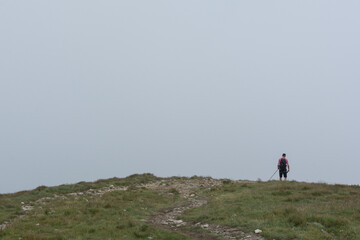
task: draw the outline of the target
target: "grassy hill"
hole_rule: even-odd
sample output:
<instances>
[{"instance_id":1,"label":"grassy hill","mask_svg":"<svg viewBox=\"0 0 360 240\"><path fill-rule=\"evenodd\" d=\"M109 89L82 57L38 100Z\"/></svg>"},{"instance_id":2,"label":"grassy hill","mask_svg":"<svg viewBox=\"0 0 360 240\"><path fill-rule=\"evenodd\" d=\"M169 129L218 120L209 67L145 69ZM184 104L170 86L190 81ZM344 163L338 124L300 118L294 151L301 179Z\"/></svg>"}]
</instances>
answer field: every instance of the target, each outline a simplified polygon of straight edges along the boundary
<instances>
[{"instance_id":1,"label":"grassy hill","mask_svg":"<svg viewBox=\"0 0 360 240\"><path fill-rule=\"evenodd\" d=\"M51 187L42 186L30 191L0 195L0 239L128 239L215 239L360 239L360 186L352 186L273 181L269 182L234 181L224 179L216 179L195 176L190 178L175 177L169 178L159 178L149 174L130 176L122 179L118 178ZM262 229L261 234L255 234L254 229Z\"/></svg>"}]
</instances>

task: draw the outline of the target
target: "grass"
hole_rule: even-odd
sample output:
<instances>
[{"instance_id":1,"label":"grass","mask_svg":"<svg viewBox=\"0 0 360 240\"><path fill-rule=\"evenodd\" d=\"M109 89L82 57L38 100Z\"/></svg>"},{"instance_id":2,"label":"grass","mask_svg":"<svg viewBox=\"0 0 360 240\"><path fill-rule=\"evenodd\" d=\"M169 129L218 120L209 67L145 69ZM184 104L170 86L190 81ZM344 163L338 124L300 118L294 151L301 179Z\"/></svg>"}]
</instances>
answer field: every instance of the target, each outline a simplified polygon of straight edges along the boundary
<instances>
[{"instance_id":1,"label":"grass","mask_svg":"<svg viewBox=\"0 0 360 240\"><path fill-rule=\"evenodd\" d=\"M74 196L65 200L55 200L41 208L37 208L31 216L27 216L15 223L4 231L0 236L4 239L89 239L103 239L104 236L114 239L142 239L150 237L157 239L187 239L186 237L162 230L157 229L147 224L146 220L149 214L164 207L169 205L171 200L160 196L156 192L147 190L138 190L136 191L111 192L104 195L101 198L97 197L90 198L87 196L76 200Z\"/></svg>"},{"instance_id":2,"label":"grass","mask_svg":"<svg viewBox=\"0 0 360 240\"><path fill-rule=\"evenodd\" d=\"M132 186L160 179L158 178L151 174L135 174L123 179L117 178L113 178L105 180L101 179L95 182L80 182L76 184L60 185L61 186L51 187L41 186L31 191L23 191L12 194L0 194L0 223L13 218L23 212L21 208L21 202L27 202L34 201L41 198L54 196L52 195L57 194L64 194L68 193L85 191L91 189L97 189L109 186L109 185L120 186Z\"/></svg>"},{"instance_id":3,"label":"grass","mask_svg":"<svg viewBox=\"0 0 360 240\"><path fill-rule=\"evenodd\" d=\"M316 184L293 182L285 182L271 181L273 182L239 183L224 182L223 186L209 193L208 196L211 200L209 204L200 208L186 211L184 219L188 221L214 223L236 227L242 227L245 232L253 231L258 228L263 230L262 236L272 239L360 239L360 186L354 186L330 185L322 184Z\"/></svg>"},{"instance_id":4,"label":"grass","mask_svg":"<svg viewBox=\"0 0 360 240\"><path fill-rule=\"evenodd\" d=\"M38 199L51 196L102 188L110 185L119 186L127 186L129 190L109 192L101 196L79 195L69 196L65 199L58 198L44 203L35 203L35 208L22 218L16 220L7 228L0 232L0 239L24 239L28 240L53 239L165 239L183 240L194 239L181 234L161 229L147 223L150 215L162 209L167 209L184 201L176 188L170 188L166 194L160 194L152 190L137 187L141 184L162 179L149 174L130 176L122 179L118 178L51 187L42 186L30 191L0 195L0 223L10 220L23 213L21 202L34 202ZM234 182L224 178L222 187L213 187L206 190L202 189L193 192L200 197L205 197L210 201L207 205L186 211L182 219L189 222L214 223L234 227L239 227L245 232L251 232L258 228L263 230L262 235L269 239L351 239L360 239L360 186L351 186L272 181L268 182L252 182L244 181ZM173 177L172 181L184 182L187 178L179 178ZM197 180L202 178L197 176L189 179Z\"/></svg>"},{"instance_id":5,"label":"grass","mask_svg":"<svg viewBox=\"0 0 360 240\"><path fill-rule=\"evenodd\" d=\"M186 240L191 238L180 234L156 228L148 224L147 220L150 214L166 207L180 200L178 195L168 196L161 196L157 192L145 189L137 188L129 188L133 190L109 192L100 197L87 195L79 196L67 196L67 199L58 198L50 201L45 204L36 203L33 211L24 217L15 221L11 226L0 232L0 238L5 240L10 239L24 239L28 240L47 239L106 239L140 239L177 239ZM83 182L73 185L65 185L49 188L43 187L30 191L11 194L1 195L0 198L1 203L7 202L8 205L1 204L2 209L0 211L2 218L11 217L22 212L20 208L22 201L33 201L43 197L69 193L77 191L85 191L89 189L95 189L110 185L119 186L133 186L159 179L151 175L146 174L144 175L134 175L124 179L118 179L100 180L94 183L87 183Z\"/></svg>"}]
</instances>

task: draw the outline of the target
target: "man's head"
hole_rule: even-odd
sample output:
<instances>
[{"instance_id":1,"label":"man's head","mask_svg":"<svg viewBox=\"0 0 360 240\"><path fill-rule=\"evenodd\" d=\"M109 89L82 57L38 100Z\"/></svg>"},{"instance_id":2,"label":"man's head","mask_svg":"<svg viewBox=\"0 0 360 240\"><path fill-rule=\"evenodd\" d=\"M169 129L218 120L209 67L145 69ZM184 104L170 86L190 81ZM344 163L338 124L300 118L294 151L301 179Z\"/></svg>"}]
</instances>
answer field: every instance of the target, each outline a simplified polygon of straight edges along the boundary
<instances>
[{"instance_id":1,"label":"man's head","mask_svg":"<svg viewBox=\"0 0 360 240\"><path fill-rule=\"evenodd\" d=\"M285 158L286 156L285 152L284 154L283 152L282 157Z\"/></svg>"}]
</instances>

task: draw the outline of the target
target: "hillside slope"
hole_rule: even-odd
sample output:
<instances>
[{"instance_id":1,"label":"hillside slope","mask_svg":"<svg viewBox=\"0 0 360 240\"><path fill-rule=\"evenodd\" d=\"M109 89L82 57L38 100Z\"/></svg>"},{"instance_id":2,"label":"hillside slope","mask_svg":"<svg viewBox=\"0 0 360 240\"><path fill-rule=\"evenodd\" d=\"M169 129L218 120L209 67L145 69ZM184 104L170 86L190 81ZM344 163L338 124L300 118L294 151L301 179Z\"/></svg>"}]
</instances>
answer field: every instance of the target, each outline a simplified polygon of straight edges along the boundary
<instances>
[{"instance_id":1,"label":"hillside slope","mask_svg":"<svg viewBox=\"0 0 360 240\"><path fill-rule=\"evenodd\" d=\"M0 239L149 239L214 239L360 239L360 186L333 185L275 181L267 182L235 181L196 176L189 178L176 177L168 178L159 178L149 174L130 176L122 179L116 178L101 180L92 183L82 182L71 185L63 185L56 187L39 187L34 190L0 195ZM261 229L262 233L254 234L255 229Z\"/></svg>"}]
</instances>

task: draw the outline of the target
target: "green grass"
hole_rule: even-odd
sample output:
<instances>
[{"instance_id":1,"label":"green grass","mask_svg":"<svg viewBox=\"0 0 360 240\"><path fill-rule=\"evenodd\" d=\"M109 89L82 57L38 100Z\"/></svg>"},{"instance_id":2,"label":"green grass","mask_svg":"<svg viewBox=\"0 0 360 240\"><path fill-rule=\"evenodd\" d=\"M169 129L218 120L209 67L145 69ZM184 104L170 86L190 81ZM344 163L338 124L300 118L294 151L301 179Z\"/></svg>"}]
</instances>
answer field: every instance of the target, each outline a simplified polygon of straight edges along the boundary
<instances>
[{"instance_id":1,"label":"green grass","mask_svg":"<svg viewBox=\"0 0 360 240\"><path fill-rule=\"evenodd\" d=\"M113 178L105 180L101 179L95 182L80 182L76 184L60 185L61 186L51 187L41 186L31 191L25 191L19 192L12 194L0 194L0 223L13 218L14 217L23 212L21 208L21 202L27 202L34 201L41 198L46 197L50 197L57 193L59 195L68 193L85 191L91 189L97 189L109 186L109 185L120 186L133 186L138 184L145 183L153 181L160 179L151 174L135 174L123 179L117 178Z\"/></svg>"},{"instance_id":2,"label":"green grass","mask_svg":"<svg viewBox=\"0 0 360 240\"><path fill-rule=\"evenodd\" d=\"M34 210L29 214L22 218L15 221L11 226L0 232L0 238L5 240L10 239L24 239L28 240L45 239L105 239L147 239L151 237L154 239L178 239L184 240L192 238L179 234L156 228L148 224L147 220L150 214L161 209L168 207L174 203L182 201L177 195L165 197L160 195L154 191L138 188L131 188L127 191L116 191L107 193L102 196L67 196L67 199L60 199L52 200L44 204L37 203ZM110 185L119 186L134 186L142 183L146 183L158 179L152 175L134 175L124 179L118 179L100 180L94 183L86 183L84 182L73 185L65 185L49 188L41 187L31 191L2 195L0 197L2 209L0 209L0 213L3 219L7 217L9 219L22 212L20 208L22 202L33 201L43 197L64 194L77 191L84 191L91 188L96 189ZM7 206L2 204L7 202Z\"/></svg>"},{"instance_id":3,"label":"green grass","mask_svg":"<svg viewBox=\"0 0 360 240\"><path fill-rule=\"evenodd\" d=\"M135 191L111 192L106 194L101 197L90 197L86 196L76 199L74 197L64 200L54 200L40 208L36 208L32 214L21 219L8 228L0 235L2 239L102 239L105 237L115 239L144 239L150 237L157 239L189 239L181 235L157 229L147 224L146 220L151 213L167 206L172 203L171 199L162 197L153 191L147 190L137 190Z\"/></svg>"},{"instance_id":4,"label":"green grass","mask_svg":"<svg viewBox=\"0 0 360 240\"><path fill-rule=\"evenodd\" d=\"M214 223L235 227L242 227L245 232L253 231L258 228L263 230L262 236L272 239L360 239L360 186L349 186L272 181L273 182L241 183L234 183L224 182L223 186L209 193L210 203L200 208L187 211L184 219L188 221Z\"/></svg>"},{"instance_id":5,"label":"green grass","mask_svg":"<svg viewBox=\"0 0 360 240\"><path fill-rule=\"evenodd\" d=\"M39 187L31 191L0 195L0 223L10 220L22 213L21 202L29 203L45 197L102 188L111 185L129 187L127 191L116 191L107 193L102 196L67 196L67 199L57 199L42 203L36 203L35 208L24 217L13 222L11 226L0 232L0 239L24 239L28 240L43 239L125 239L177 239L188 240L193 239L184 235L157 228L148 224L149 217L157 211L170 208L184 201L176 188L170 188L167 194L160 194L152 190L136 187L140 184L147 183L161 179L149 174L133 175L123 179L115 178L93 182L81 182L76 184L53 187ZM258 228L263 230L262 235L269 239L360 239L360 186L351 186L272 181L268 182L234 182L225 179L222 186L194 191L198 197L208 199L209 203L199 208L186 211L181 219L191 222L214 223L234 227L239 227L245 232L251 232ZM171 181L185 182L186 178L175 178ZM202 177L193 177L193 181Z\"/></svg>"}]
</instances>

